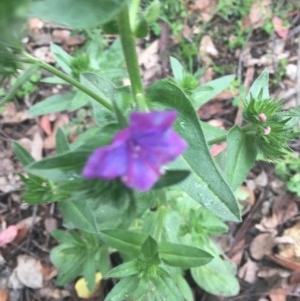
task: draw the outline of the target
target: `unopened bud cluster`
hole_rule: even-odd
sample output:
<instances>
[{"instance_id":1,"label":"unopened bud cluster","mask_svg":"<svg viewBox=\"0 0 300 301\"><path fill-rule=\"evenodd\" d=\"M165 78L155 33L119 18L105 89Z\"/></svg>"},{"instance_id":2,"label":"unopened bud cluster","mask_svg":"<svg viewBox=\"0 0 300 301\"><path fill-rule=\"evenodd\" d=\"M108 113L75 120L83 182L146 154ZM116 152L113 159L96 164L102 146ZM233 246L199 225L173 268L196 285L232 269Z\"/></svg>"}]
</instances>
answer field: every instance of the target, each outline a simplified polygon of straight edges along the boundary
<instances>
[{"instance_id":1,"label":"unopened bud cluster","mask_svg":"<svg viewBox=\"0 0 300 301\"><path fill-rule=\"evenodd\" d=\"M282 117L281 112L281 108L282 102L269 99L254 99L252 96L251 99L244 103L244 110L243 115L245 120L251 124L251 135L254 133L256 142L258 147L266 160L271 161L275 161L285 154L289 151L288 143L293 138L292 129L288 125L289 118Z\"/></svg>"}]
</instances>

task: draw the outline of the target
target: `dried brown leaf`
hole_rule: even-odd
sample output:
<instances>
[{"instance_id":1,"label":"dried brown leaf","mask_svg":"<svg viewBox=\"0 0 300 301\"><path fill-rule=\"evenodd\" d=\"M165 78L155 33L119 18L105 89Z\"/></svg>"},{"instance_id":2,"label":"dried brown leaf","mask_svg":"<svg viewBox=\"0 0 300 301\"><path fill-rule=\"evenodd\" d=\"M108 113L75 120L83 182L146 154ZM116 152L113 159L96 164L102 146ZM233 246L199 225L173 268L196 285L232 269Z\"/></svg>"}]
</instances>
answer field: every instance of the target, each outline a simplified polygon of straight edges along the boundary
<instances>
[{"instance_id":1,"label":"dried brown leaf","mask_svg":"<svg viewBox=\"0 0 300 301\"><path fill-rule=\"evenodd\" d=\"M39 20L41 19L35 18L31 18L30 20L29 18L28 24L28 28L29 30L34 32L38 32L38 30L42 29L43 25L44 25L43 21Z\"/></svg>"},{"instance_id":2,"label":"dried brown leaf","mask_svg":"<svg viewBox=\"0 0 300 301\"><path fill-rule=\"evenodd\" d=\"M43 286L43 281L42 266L40 262L36 259L32 257L25 255L19 255L17 259L16 275L22 284L27 287L35 289L44 287Z\"/></svg>"},{"instance_id":3,"label":"dried brown leaf","mask_svg":"<svg viewBox=\"0 0 300 301\"><path fill-rule=\"evenodd\" d=\"M286 291L284 288L275 288L277 289L273 289L270 293L269 296L271 301L285 301L287 300L287 296Z\"/></svg>"},{"instance_id":4,"label":"dried brown leaf","mask_svg":"<svg viewBox=\"0 0 300 301\"><path fill-rule=\"evenodd\" d=\"M240 278L249 283L255 283L257 279L257 274L258 268L257 264L253 261L249 259L248 259L244 265L240 268L238 274Z\"/></svg>"},{"instance_id":5,"label":"dried brown leaf","mask_svg":"<svg viewBox=\"0 0 300 301\"><path fill-rule=\"evenodd\" d=\"M36 131L36 132L33 136L33 138L31 148L31 152L30 152L32 156L35 160L41 160L43 156L43 140L40 131Z\"/></svg>"},{"instance_id":6,"label":"dried brown leaf","mask_svg":"<svg viewBox=\"0 0 300 301\"><path fill-rule=\"evenodd\" d=\"M279 251L279 255L284 258L289 259L293 259L299 261L300 261L300 224L299 222L289 228L285 229L282 236L286 238L290 238L292 243L290 243L278 244Z\"/></svg>"},{"instance_id":7,"label":"dried brown leaf","mask_svg":"<svg viewBox=\"0 0 300 301\"><path fill-rule=\"evenodd\" d=\"M284 39L288 37L289 32L289 28L288 27L284 25L283 21L280 17L276 16L275 15L272 19L272 23L275 31L279 37L284 38Z\"/></svg>"},{"instance_id":8,"label":"dried brown leaf","mask_svg":"<svg viewBox=\"0 0 300 301\"><path fill-rule=\"evenodd\" d=\"M45 228L47 231L49 233L56 229L57 229L58 223L57 225L57 220L55 218L49 217L51 218L46 218L44 222Z\"/></svg>"},{"instance_id":9,"label":"dried brown leaf","mask_svg":"<svg viewBox=\"0 0 300 301\"><path fill-rule=\"evenodd\" d=\"M49 115L45 115L41 117L39 121L40 126L45 133L49 136L51 135L53 131L52 132L52 128Z\"/></svg>"},{"instance_id":10,"label":"dried brown leaf","mask_svg":"<svg viewBox=\"0 0 300 301\"><path fill-rule=\"evenodd\" d=\"M67 297L70 297L71 293L69 291L61 289L54 288L50 288L46 287L39 290L39 293L41 297L49 299L52 298L60 301Z\"/></svg>"},{"instance_id":11,"label":"dried brown leaf","mask_svg":"<svg viewBox=\"0 0 300 301\"><path fill-rule=\"evenodd\" d=\"M52 133L45 139L43 143L43 147L46 149L55 149L56 145L56 135L58 128L68 124L69 122L69 118L67 114L57 114L55 117Z\"/></svg>"},{"instance_id":12,"label":"dried brown leaf","mask_svg":"<svg viewBox=\"0 0 300 301\"><path fill-rule=\"evenodd\" d=\"M199 49L200 58L206 65L210 65L211 60L210 56L211 57L215 58L219 56L218 50L216 48L210 36L206 35L204 35L201 40L200 42Z\"/></svg>"},{"instance_id":13,"label":"dried brown leaf","mask_svg":"<svg viewBox=\"0 0 300 301\"><path fill-rule=\"evenodd\" d=\"M0 301L9 301L9 295L8 291L3 288L0 288Z\"/></svg>"},{"instance_id":14,"label":"dried brown leaf","mask_svg":"<svg viewBox=\"0 0 300 301\"><path fill-rule=\"evenodd\" d=\"M28 119L31 119L32 117L28 115L26 111L17 111L16 105L12 102L10 102L5 104L4 104L2 112L2 119L3 117L2 123L6 123L17 124L22 122Z\"/></svg>"},{"instance_id":15,"label":"dried brown leaf","mask_svg":"<svg viewBox=\"0 0 300 301\"><path fill-rule=\"evenodd\" d=\"M253 259L259 260L263 258L266 254L270 254L272 249L275 245L273 236L269 233L264 233L257 235L252 241L250 247L250 253Z\"/></svg>"},{"instance_id":16,"label":"dried brown leaf","mask_svg":"<svg viewBox=\"0 0 300 301\"><path fill-rule=\"evenodd\" d=\"M18 233L18 227L16 225L12 225L7 228L1 231L0 234L0 247L3 247L10 243L14 241Z\"/></svg>"},{"instance_id":17,"label":"dried brown leaf","mask_svg":"<svg viewBox=\"0 0 300 301\"><path fill-rule=\"evenodd\" d=\"M195 12L200 12L201 17L204 22L207 22L211 20L213 16L216 11L217 7L217 1L215 0L195 0L194 3L189 6L189 9Z\"/></svg>"},{"instance_id":18,"label":"dried brown leaf","mask_svg":"<svg viewBox=\"0 0 300 301\"><path fill-rule=\"evenodd\" d=\"M256 29L262 27L267 19L271 17L272 13L271 6L271 1L269 0L256 0L252 5L250 10L249 17L250 22L253 28Z\"/></svg>"}]
</instances>

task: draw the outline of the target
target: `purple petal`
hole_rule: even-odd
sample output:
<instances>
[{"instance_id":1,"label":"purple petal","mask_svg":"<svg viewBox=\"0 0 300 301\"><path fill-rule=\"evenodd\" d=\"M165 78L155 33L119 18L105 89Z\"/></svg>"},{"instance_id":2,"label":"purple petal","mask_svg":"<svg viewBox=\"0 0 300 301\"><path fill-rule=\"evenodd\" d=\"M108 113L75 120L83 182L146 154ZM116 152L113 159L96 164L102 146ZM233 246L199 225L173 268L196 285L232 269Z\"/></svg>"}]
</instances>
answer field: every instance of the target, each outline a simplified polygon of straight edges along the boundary
<instances>
[{"instance_id":1,"label":"purple petal","mask_svg":"<svg viewBox=\"0 0 300 301\"><path fill-rule=\"evenodd\" d=\"M187 146L188 146L185 140L180 137L172 128L162 133L157 133L157 132L145 134L140 136L137 141L138 145L147 153L148 160L150 160L152 164L156 166L163 165L167 163L172 161L186 150Z\"/></svg>"},{"instance_id":2,"label":"purple petal","mask_svg":"<svg viewBox=\"0 0 300 301\"><path fill-rule=\"evenodd\" d=\"M98 178L107 179L107 180L122 176L126 171L128 166L128 162L129 156L127 144L123 144L115 148L114 145L99 148L94 151L89 158L84 168L83 172L83 176L90 179L93 178Z\"/></svg>"},{"instance_id":3,"label":"purple petal","mask_svg":"<svg viewBox=\"0 0 300 301\"><path fill-rule=\"evenodd\" d=\"M130 128L133 133L137 132L138 133L148 131L163 131L171 127L175 120L177 115L176 111L154 111L150 112L135 112L131 113L130 118Z\"/></svg>"},{"instance_id":4,"label":"purple petal","mask_svg":"<svg viewBox=\"0 0 300 301\"><path fill-rule=\"evenodd\" d=\"M127 142L131 137L131 133L129 129L130 128L126 128L121 130L114 136L112 146L118 146Z\"/></svg>"},{"instance_id":5,"label":"purple petal","mask_svg":"<svg viewBox=\"0 0 300 301\"><path fill-rule=\"evenodd\" d=\"M131 159L128 171L121 179L122 181L127 187L134 188L140 191L146 191L150 189L157 181L160 178L161 174L158 169L154 168L143 156L139 156L139 157Z\"/></svg>"}]
</instances>

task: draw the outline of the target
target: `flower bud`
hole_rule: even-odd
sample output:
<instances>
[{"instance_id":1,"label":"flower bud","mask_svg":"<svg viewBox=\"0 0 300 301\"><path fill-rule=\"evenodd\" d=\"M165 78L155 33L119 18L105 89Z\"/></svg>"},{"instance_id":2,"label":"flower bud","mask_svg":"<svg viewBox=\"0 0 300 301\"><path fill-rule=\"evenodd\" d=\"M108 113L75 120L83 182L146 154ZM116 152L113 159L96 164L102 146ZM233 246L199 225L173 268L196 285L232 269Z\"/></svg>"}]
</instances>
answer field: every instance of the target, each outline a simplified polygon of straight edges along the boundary
<instances>
[{"instance_id":1,"label":"flower bud","mask_svg":"<svg viewBox=\"0 0 300 301\"><path fill-rule=\"evenodd\" d=\"M271 128L272 127L268 126L264 128L263 131L264 135L269 135L271 132Z\"/></svg>"},{"instance_id":2,"label":"flower bud","mask_svg":"<svg viewBox=\"0 0 300 301\"><path fill-rule=\"evenodd\" d=\"M259 120L263 122L267 120L267 116L263 113L260 113L258 116Z\"/></svg>"}]
</instances>

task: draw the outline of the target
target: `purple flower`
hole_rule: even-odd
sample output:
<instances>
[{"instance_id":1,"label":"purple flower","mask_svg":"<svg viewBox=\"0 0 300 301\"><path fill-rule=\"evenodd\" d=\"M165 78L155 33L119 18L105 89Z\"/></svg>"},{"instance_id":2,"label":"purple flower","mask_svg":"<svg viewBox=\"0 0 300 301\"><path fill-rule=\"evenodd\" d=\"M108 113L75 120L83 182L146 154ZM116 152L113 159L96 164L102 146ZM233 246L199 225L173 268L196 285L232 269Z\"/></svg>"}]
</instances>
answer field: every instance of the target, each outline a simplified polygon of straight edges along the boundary
<instances>
[{"instance_id":1,"label":"purple flower","mask_svg":"<svg viewBox=\"0 0 300 301\"><path fill-rule=\"evenodd\" d=\"M175 111L154 111L150 112L135 112L131 113L128 127L119 131L114 138L110 145L96 149L89 158L84 168L83 173L84 177L90 179L98 178L108 180L114 179L120 177L121 181L128 187L137 189L141 191L147 191L152 187L163 174L162 167L176 158L187 148L187 144L171 127L175 120L177 115Z\"/></svg>"}]
</instances>

